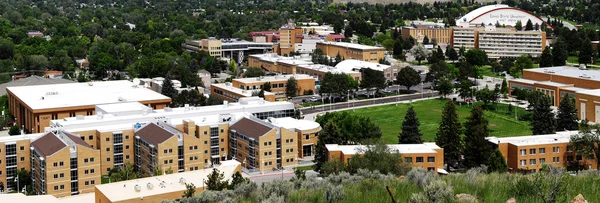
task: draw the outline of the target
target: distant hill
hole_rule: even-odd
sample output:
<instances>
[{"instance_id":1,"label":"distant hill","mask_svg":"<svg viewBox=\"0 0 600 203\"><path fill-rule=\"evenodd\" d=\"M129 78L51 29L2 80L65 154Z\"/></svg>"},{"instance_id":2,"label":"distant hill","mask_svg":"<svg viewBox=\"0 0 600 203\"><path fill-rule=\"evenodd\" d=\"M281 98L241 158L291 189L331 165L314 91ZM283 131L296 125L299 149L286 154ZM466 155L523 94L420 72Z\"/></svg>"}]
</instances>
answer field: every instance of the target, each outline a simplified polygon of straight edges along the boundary
<instances>
[{"instance_id":1,"label":"distant hill","mask_svg":"<svg viewBox=\"0 0 600 203\"><path fill-rule=\"evenodd\" d=\"M346 3L350 2L355 3L361 3L366 2L372 4L380 3L381 4L394 4L392 3L398 4L412 2L421 4L437 2L441 2L456 1L454 0L333 0L334 3ZM496 2L496 0L475 0L476 2L483 3L492 2Z\"/></svg>"}]
</instances>

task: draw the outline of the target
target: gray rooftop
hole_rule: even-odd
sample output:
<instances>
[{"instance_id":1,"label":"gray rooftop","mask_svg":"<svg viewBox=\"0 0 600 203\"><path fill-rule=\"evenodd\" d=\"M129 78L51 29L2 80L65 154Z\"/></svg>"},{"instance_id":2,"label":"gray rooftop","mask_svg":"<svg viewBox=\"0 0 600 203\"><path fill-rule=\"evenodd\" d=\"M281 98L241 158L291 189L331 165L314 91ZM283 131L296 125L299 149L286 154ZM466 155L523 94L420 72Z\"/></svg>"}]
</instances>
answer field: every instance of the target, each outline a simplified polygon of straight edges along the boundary
<instances>
[{"instance_id":1,"label":"gray rooftop","mask_svg":"<svg viewBox=\"0 0 600 203\"><path fill-rule=\"evenodd\" d=\"M65 79L58 79L46 78L38 76L29 76L31 77L24 78L17 80L1 84L0 85L0 95L3 95L7 93L6 88L7 87L28 86L43 85L56 84L75 83L77 82Z\"/></svg>"},{"instance_id":2,"label":"gray rooftop","mask_svg":"<svg viewBox=\"0 0 600 203\"><path fill-rule=\"evenodd\" d=\"M544 73L557 75L575 78L582 78L590 80L600 81L600 71L598 70L584 70L574 67L560 66L556 66L558 67L537 68L533 69L527 69L523 71L527 71L540 73Z\"/></svg>"}]
</instances>

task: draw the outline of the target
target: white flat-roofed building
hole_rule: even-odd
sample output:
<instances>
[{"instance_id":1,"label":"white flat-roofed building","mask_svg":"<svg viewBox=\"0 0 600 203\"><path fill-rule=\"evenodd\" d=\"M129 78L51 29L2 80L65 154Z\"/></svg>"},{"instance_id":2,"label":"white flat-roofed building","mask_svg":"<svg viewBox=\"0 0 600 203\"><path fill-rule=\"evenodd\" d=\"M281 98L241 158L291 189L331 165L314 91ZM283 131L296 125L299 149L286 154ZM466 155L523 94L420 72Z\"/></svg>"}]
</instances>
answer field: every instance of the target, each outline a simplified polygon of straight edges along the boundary
<instances>
[{"instance_id":1,"label":"white flat-roofed building","mask_svg":"<svg viewBox=\"0 0 600 203\"><path fill-rule=\"evenodd\" d=\"M233 87L231 83L227 82L228 83L211 84L211 96L215 96L227 101L235 102L242 98L252 97L258 95L254 95L254 91L260 92L260 89L256 90L251 90L241 89L237 87ZM275 101L275 94L271 92L264 91L264 99L267 101Z\"/></svg>"},{"instance_id":2,"label":"white flat-roofed building","mask_svg":"<svg viewBox=\"0 0 600 203\"><path fill-rule=\"evenodd\" d=\"M212 168L199 170L151 177L98 185L96 185L95 202L100 203L127 202L159 202L163 200L171 200L180 199L183 194L186 190L186 184L193 184L196 190L196 194L202 192L206 186L203 182L208 179L208 175L212 172ZM234 160L223 161L215 168L225 175L225 181L230 181L233 174L241 171L241 163Z\"/></svg>"},{"instance_id":3,"label":"white flat-roofed building","mask_svg":"<svg viewBox=\"0 0 600 203\"><path fill-rule=\"evenodd\" d=\"M279 115L277 117L286 117L293 116L294 104L289 102L269 102L257 97L249 97L245 98L241 98L238 103L232 103L226 102L222 105L194 107L167 108L160 110L153 110L149 109L145 112L141 111L137 114L131 115L115 113L118 115L108 114L94 116L74 117L51 121L51 125L45 130L50 131L54 128L58 128L69 131L85 129L94 129L103 126L119 125L130 126L137 123L150 123L158 119L169 124L181 122L180 119L187 119L197 117L205 117L214 115L244 113L249 113L261 119L265 119L271 115ZM124 104L128 106L131 104Z\"/></svg>"},{"instance_id":4,"label":"white flat-roofed building","mask_svg":"<svg viewBox=\"0 0 600 203\"><path fill-rule=\"evenodd\" d=\"M334 66L342 71L357 71L361 72L364 69L370 68L371 69L383 72L385 77L387 81L394 81L396 80L396 76L399 71L401 68L398 66L393 66L381 64L375 62L371 62L349 59L351 60L345 60L337 64L338 65Z\"/></svg>"},{"instance_id":5,"label":"white flat-roofed building","mask_svg":"<svg viewBox=\"0 0 600 203\"><path fill-rule=\"evenodd\" d=\"M95 105L129 102L139 102L145 105L148 105L155 109L162 109L171 102L171 98L125 80L117 81L59 84L33 86L13 87L7 87L9 103L9 107L16 120L18 126L22 127L28 133L40 132L49 125L49 121L69 117L95 115Z\"/></svg>"}]
</instances>

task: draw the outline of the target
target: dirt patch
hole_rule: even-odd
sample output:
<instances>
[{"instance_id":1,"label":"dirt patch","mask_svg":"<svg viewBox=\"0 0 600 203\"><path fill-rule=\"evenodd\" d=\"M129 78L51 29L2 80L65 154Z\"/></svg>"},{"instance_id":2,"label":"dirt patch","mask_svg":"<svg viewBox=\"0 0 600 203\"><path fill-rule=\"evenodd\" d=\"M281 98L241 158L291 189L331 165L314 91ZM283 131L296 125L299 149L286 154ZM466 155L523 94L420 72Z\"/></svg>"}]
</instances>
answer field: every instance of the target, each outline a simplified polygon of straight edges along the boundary
<instances>
[{"instance_id":1,"label":"dirt patch","mask_svg":"<svg viewBox=\"0 0 600 203\"><path fill-rule=\"evenodd\" d=\"M493 123L488 124L492 127L497 127L497 125Z\"/></svg>"}]
</instances>

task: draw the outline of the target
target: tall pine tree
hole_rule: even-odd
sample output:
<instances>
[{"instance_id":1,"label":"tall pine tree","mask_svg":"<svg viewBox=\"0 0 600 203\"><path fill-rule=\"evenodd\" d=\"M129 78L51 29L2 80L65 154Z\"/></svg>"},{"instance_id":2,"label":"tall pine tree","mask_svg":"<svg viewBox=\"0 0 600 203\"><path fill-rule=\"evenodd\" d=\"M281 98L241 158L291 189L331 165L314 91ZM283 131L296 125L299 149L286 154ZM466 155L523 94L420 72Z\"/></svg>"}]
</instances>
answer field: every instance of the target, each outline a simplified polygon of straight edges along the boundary
<instances>
[{"instance_id":1,"label":"tall pine tree","mask_svg":"<svg viewBox=\"0 0 600 203\"><path fill-rule=\"evenodd\" d=\"M493 154L489 157L488 162L486 165L488 166L488 172L496 172L503 173L508 171L508 167L506 161L503 156L499 149L496 149Z\"/></svg>"},{"instance_id":2,"label":"tall pine tree","mask_svg":"<svg viewBox=\"0 0 600 203\"><path fill-rule=\"evenodd\" d=\"M539 65L539 67L552 67L553 65L553 60L551 50L548 46L546 46L540 58Z\"/></svg>"},{"instance_id":3,"label":"tall pine tree","mask_svg":"<svg viewBox=\"0 0 600 203\"><path fill-rule=\"evenodd\" d=\"M553 41L552 48L552 53L553 65L556 66L564 66L568 57L568 48L566 44L563 39L564 38L559 37L558 36L554 42Z\"/></svg>"},{"instance_id":4,"label":"tall pine tree","mask_svg":"<svg viewBox=\"0 0 600 203\"><path fill-rule=\"evenodd\" d=\"M581 64L586 64L586 65L592 62L592 58L593 54L592 44L589 38L586 39L586 40L582 42L579 54L578 62Z\"/></svg>"},{"instance_id":5,"label":"tall pine tree","mask_svg":"<svg viewBox=\"0 0 600 203\"><path fill-rule=\"evenodd\" d=\"M557 120L556 127L556 131L569 130L578 130L578 124L577 119L578 121L577 111L576 107L574 103L574 98L571 97L567 95L566 95L562 99L558 108Z\"/></svg>"},{"instance_id":6,"label":"tall pine tree","mask_svg":"<svg viewBox=\"0 0 600 203\"><path fill-rule=\"evenodd\" d=\"M176 98L178 94L177 90L174 88L173 83L168 75L164 80L162 85L161 94L171 98L172 100L170 106L173 107L177 106L177 102L174 101Z\"/></svg>"},{"instance_id":7,"label":"tall pine tree","mask_svg":"<svg viewBox=\"0 0 600 203\"><path fill-rule=\"evenodd\" d=\"M468 167L468 168L477 167L481 165L486 165L490 156L492 155L493 151L492 143L491 143L485 138L489 135L488 125L488 121L484 117L484 113L480 104L471 110L471 115L467 118L467 122L465 124L465 131L464 144L465 148L463 152L464 156L464 165Z\"/></svg>"},{"instance_id":8,"label":"tall pine tree","mask_svg":"<svg viewBox=\"0 0 600 203\"><path fill-rule=\"evenodd\" d=\"M531 128L533 135L537 135L552 134L555 132L556 127L556 123L555 116L551 108L551 98L545 95L540 92L536 92L531 96L536 98L533 99L533 112L531 124Z\"/></svg>"},{"instance_id":9,"label":"tall pine tree","mask_svg":"<svg viewBox=\"0 0 600 203\"><path fill-rule=\"evenodd\" d=\"M450 164L454 163L459 160L462 148L461 129L461 125L459 121L454 102L448 99L444 108L441 121L436 135L435 142L437 145L444 149L444 161L446 164Z\"/></svg>"},{"instance_id":10,"label":"tall pine tree","mask_svg":"<svg viewBox=\"0 0 600 203\"><path fill-rule=\"evenodd\" d=\"M419 144L423 143L422 134L419 129L420 123L417 117L413 107L411 106L408 110L405 116L404 120L402 124L402 131L399 136L399 144Z\"/></svg>"}]
</instances>

